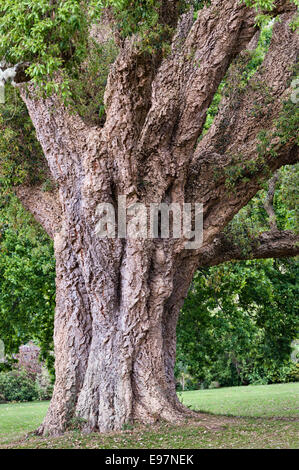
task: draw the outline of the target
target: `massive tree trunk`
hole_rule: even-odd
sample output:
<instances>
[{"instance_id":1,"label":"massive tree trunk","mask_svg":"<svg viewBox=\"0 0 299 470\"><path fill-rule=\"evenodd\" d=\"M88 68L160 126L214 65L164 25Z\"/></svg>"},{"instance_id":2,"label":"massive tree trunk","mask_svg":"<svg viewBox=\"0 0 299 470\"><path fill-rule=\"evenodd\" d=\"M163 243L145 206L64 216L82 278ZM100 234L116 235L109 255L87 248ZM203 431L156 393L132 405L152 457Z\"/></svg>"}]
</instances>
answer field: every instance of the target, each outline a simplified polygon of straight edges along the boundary
<instances>
[{"instance_id":1,"label":"massive tree trunk","mask_svg":"<svg viewBox=\"0 0 299 470\"><path fill-rule=\"evenodd\" d=\"M165 318L165 302L171 295L173 288L173 256L162 248L155 248L150 242L127 242L123 252L121 266L116 266L115 272L109 271L113 278L113 292L102 295L100 301L95 297L93 312L93 333L88 366L83 387L80 393L77 406L77 414L84 418L92 428L102 431L121 428L123 424L136 420L151 422L161 418L170 421L175 421L183 418L182 408L177 399L173 382L167 373L169 354L167 341L169 337L169 322L167 333L163 325ZM175 330L176 315L174 311L174 318L170 320Z\"/></svg>"},{"instance_id":2,"label":"massive tree trunk","mask_svg":"<svg viewBox=\"0 0 299 470\"><path fill-rule=\"evenodd\" d=\"M90 256L86 267L92 274L89 281L82 282L80 268L64 234L58 233L55 238L55 252L57 263L57 300L55 326L56 385L48 414L40 431L55 434L63 431L73 417L81 417L88 430L107 431L113 429L121 429L123 425L134 421L153 422L159 419L176 422L192 414L180 404L176 395L173 373L175 358L175 334L178 312L189 284L176 286L182 290L174 305L170 300L174 294L174 277L176 257L166 244L135 240L127 243L116 243L116 247L100 244L101 260ZM87 254L90 248L81 240L81 250ZM102 263L105 251L108 259Z\"/></svg>"},{"instance_id":3,"label":"massive tree trunk","mask_svg":"<svg viewBox=\"0 0 299 470\"><path fill-rule=\"evenodd\" d=\"M263 68L259 73L259 81L267 81L271 96L271 108L262 119L248 112L248 101L262 100L256 87L249 87L249 92L239 99L237 108L224 104L213 127L201 141L197 142L203 128L207 111L216 90L235 57L245 49L256 33L254 10L235 0L214 0L210 8L203 8L194 24L190 15L181 19L173 43L172 53L164 59L155 57L155 67L130 39L125 41L110 74L105 97L107 118L102 128L87 126L79 117L69 113L55 96L45 99L35 96L33 87L21 85L20 89L43 149L53 179L59 188L52 201L38 189L18 188L18 196L54 239L57 265L57 298L55 327L56 384L50 407L40 432L54 434L63 432L73 418L80 417L86 429L105 431L118 429L135 420L150 422L160 419L177 422L193 414L180 404L176 396L174 376L176 325L179 313L196 268L242 256L235 247L231 247L223 238L223 229L233 217L256 193L267 176L260 166L250 178L238 179L233 192L229 192L225 183L225 170L235 154L242 153L244 164L257 158L258 133L262 130L272 131L289 89L289 84L298 49L298 40L289 27L294 7L287 2L277 2L284 13L281 22L276 25L271 45ZM189 250L185 248L185 239L99 238L96 232L98 203L109 203L118 210L118 196L127 196L127 207L134 203L169 203L204 202L204 220L203 243L200 248ZM298 152L294 142L275 142L276 154L265 151L264 158L268 169L273 172L282 165L297 162ZM284 237L288 255L298 253L298 246L293 235L285 232ZM262 257L273 254L276 237L263 238Z\"/></svg>"}]
</instances>

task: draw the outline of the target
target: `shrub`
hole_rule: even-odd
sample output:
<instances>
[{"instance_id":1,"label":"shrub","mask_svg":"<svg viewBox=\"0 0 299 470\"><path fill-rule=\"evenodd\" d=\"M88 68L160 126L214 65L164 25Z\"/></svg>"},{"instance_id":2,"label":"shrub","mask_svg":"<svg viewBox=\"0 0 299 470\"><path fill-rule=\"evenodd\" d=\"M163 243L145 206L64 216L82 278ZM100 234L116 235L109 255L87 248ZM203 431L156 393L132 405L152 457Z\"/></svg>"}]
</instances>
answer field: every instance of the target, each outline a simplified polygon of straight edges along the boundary
<instances>
[{"instance_id":1,"label":"shrub","mask_svg":"<svg viewBox=\"0 0 299 470\"><path fill-rule=\"evenodd\" d=\"M285 381L288 382L299 382L299 363L293 363L290 368L287 374L286 373Z\"/></svg>"},{"instance_id":2,"label":"shrub","mask_svg":"<svg viewBox=\"0 0 299 470\"><path fill-rule=\"evenodd\" d=\"M36 384L26 373L25 371L18 371L14 370L9 372L0 372L0 397L2 401L16 401L23 402L35 400L39 399L38 390Z\"/></svg>"}]
</instances>

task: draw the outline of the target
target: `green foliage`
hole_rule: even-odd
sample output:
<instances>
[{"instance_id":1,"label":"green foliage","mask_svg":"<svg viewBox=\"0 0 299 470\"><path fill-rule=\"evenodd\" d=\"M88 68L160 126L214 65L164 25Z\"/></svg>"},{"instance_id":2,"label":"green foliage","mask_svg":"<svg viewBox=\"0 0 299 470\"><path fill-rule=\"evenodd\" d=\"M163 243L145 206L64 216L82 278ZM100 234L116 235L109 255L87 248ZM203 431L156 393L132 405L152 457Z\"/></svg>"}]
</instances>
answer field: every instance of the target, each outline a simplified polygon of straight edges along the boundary
<instances>
[{"instance_id":1,"label":"green foliage","mask_svg":"<svg viewBox=\"0 0 299 470\"><path fill-rule=\"evenodd\" d=\"M277 129L274 135L279 137L282 145L288 142L292 143L295 145L299 145L299 132L298 134L299 126L299 109L298 104L294 103L290 100L286 100L283 104L283 107L276 124Z\"/></svg>"},{"instance_id":2,"label":"green foliage","mask_svg":"<svg viewBox=\"0 0 299 470\"><path fill-rule=\"evenodd\" d=\"M244 255L250 255L251 247L247 240L250 240L254 245L257 235L270 229L269 222L269 217L264 207L265 200L267 196L268 186L267 182L263 184L263 189L259 191L255 197L251 199L249 203L239 211L230 223L225 229L226 236L234 243L240 246ZM278 179L275 186L275 191L273 203L273 207L275 212L277 226L279 230L291 230L298 233L299 221L299 205L298 194L299 164L289 166L285 166L280 169L278 173Z\"/></svg>"},{"instance_id":3,"label":"green foliage","mask_svg":"<svg viewBox=\"0 0 299 470\"><path fill-rule=\"evenodd\" d=\"M271 18L271 11L273 11L275 7L275 0L243 0L243 1L246 5L254 8L257 12L256 23L257 25L261 25L264 21L270 18ZM295 20L291 26L293 30L297 29L298 25L298 14ZM299 1L297 0L291 0L292 4L293 2L298 8L299 4Z\"/></svg>"},{"instance_id":4,"label":"green foliage","mask_svg":"<svg viewBox=\"0 0 299 470\"><path fill-rule=\"evenodd\" d=\"M54 189L53 183L48 175L48 170L42 149L37 139L35 129L30 118L26 107L19 95L19 91L11 85L6 84L6 102L0 105L0 190L2 194L8 191L10 187L25 183L29 185L33 184L42 183L45 191L50 191ZM88 52L86 61L68 83L72 92L73 99L69 102L72 110L76 110L83 119L95 125L103 124L105 115L104 100L104 93L110 65L115 59L117 52L114 42L110 40L103 45L93 43Z\"/></svg>"},{"instance_id":5,"label":"green foliage","mask_svg":"<svg viewBox=\"0 0 299 470\"><path fill-rule=\"evenodd\" d=\"M117 55L118 51L114 41L110 40L103 44L97 44L95 41L90 48L86 60L82 65L76 77L69 82L73 97L72 106L84 120L96 125L103 125L105 118L104 93L106 86L110 66L114 61Z\"/></svg>"},{"instance_id":6,"label":"green foliage","mask_svg":"<svg viewBox=\"0 0 299 470\"><path fill-rule=\"evenodd\" d=\"M291 260L266 260L229 263L202 271L197 273L183 308L178 327L178 360L188 365L189 373L204 386L208 386L212 381L217 381L223 386L227 386L254 383L264 383L283 382L293 379L290 358L292 340L298 336L298 262Z\"/></svg>"},{"instance_id":7,"label":"green foliage","mask_svg":"<svg viewBox=\"0 0 299 470\"><path fill-rule=\"evenodd\" d=\"M259 69L263 62L270 45L273 29L273 25L266 20L261 26L261 31L256 49L251 51L247 50L237 57L231 65L226 78L225 84L224 95L229 96L238 92L239 94L245 91L250 80ZM264 83L258 82L255 87L263 90L266 86Z\"/></svg>"},{"instance_id":8,"label":"green foliage","mask_svg":"<svg viewBox=\"0 0 299 470\"><path fill-rule=\"evenodd\" d=\"M260 383L295 380L294 366L289 361L290 345L293 334L298 335L298 305L295 300L298 289L298 263L294 260L276 261L268 260L226 264L203 272L203 277L198 273L185 304L178 329L178 359L183 366L189 365L191 374L206 387L213 380L219 380L221 384ZM259 233L269 230L269 219L264 207L264 203L269 185L265 184L264 188L235 217L226 229L226 235L241 248L244 255L250 256L251 247L247 240L254 244ZM279 172L273 204L275 210L278 229L298 231L299 214L298 209L298 165L283 167ZM285 324L284 337L284 344L280 349L279 328L268 331L268 322L279 325L279 321ZM194 388L194 384L189 382L188 387ZM263 347L268 352L267 360ZM247 290L251 294L245 297ZM277 347L278 356L274 353ZM242 298L247 300L241 303Z\"/></svg>"},{"instance_id":9,"label":"green foliage","mask_svg":"<svg viewBox=\"0 0 299 470\"><path fill-rule=\"evenodd\" d=\"M6 0L0 4L0 55L7 63L14 64L26 61L29 65L26 71L28 78L32 79L48 95L54 92L63 97L65 103L70 103L72 96L69 80L76 75L79 66L86 59L88 52L88 30L90 26L90 21L87 11L88 2L76 0L62 0L51 2L44 0ZM58 83L57 79L57 73L63 78Z\"/></svg>"},{"instance_id":10,"label":"green foliage","mask_svg":"<svg viewBox=\"0 0 299 470\"><path fill-rule=\"evenodd\" d=\"M104 7L112 7L116 21L116 27L119 31L122 37L132 36L137 34L144 39L146 44L151 44L153 48L161 48L161 42L166 39L171 30L168 30L167 26L171 27L175 25L175 18L172 18L168 13L164 13L163 1L151 0L134 1L128 0L92 0L90 4L90 9L93 17L99 17ZM181 0L177 2L178 13L182 13L192 7L196 13L206 5L210 5L210 0Z\"/></svg>"},{"instance_id":11,"label":"green foliage","mask_svg":"<svg viewBox=\"0 0 299 470\"><path fill-rule=\"evenodd\" d=\"M175 23L175 16L164 12L163 2L154 0L135 1L125 0L59 0L51 3L46 0L3 0L0 6L0 58L11 64L25 62L29 64L26 73L46 94L56 93L62 97L65 103L80 108L80 115L89 116L90 107L92 107L92 121L98 116L97 124L102 122L105 113L103 102L105 85L110 63L114 61L116 48L108 47L108 55L104 48L96 47L89 34L91 26L101 21L103 11L108 9L114 20L115 29L123 39L132 35L141 52L149 54L167 54L169 50L169 42L173 34ZM210 0L196 1L181 1L177 3L180 14L192 5L196 13L206 5L210 5ZM251 5L271 9L273 1L246 2ZM87 90L85 85L87 81L92 87ZM97 63L98 74L95 69ZM92 101L95 105L88 104ZM58 74L61 79L57 80Z\"/></svg>"},{"instance_id":12,"label":"green foliage","mask_svg":"<svg viewBox=\"0 0 299 470\"><path fill-rule=\"evenodd\" d=\"M258 12L259 9L272 11L275 5L275 0L244 0L244 3L248 6L254 7Z\"/></svg>"},{"instance_id":13,"label":"green foliage","mask_svg":"<svg viewBox=\"0 0 299 470\"><path fill-rule=\"evenodd\" d=\"M125 37L139 33L140 35L145 34L152 28L158 32L159 28L159 12L161 4L154 0L135 1L127 0L108 0L100 2L96 0L93 2L96 7L104 8L106 6L112 6L116 20L116 28L120 31L121 36Z\"/></svg>"},{"instance_id":14,"label":"green foliage","mask_svg":"<svg viewBox=\"0 0 299 470\"><path fill-rule=\"evenodd\" d=\"M88 17L86 13L86 3L78 0L63 0L52 2L45 0L6 0L1 2L0 11L0 57L5 58L6 62L14 64L21 62L29 62L28 74L36 83L43 84L46 92L51 93L58 90L59 85L54 81L54 76L58 71L65 74L84 59L86 52L88 33ZM67 86L64 91L67 95Z\"/></svg>"},{"instance_id":15,"label":"green foliage","mask_svg":"<svg viewBox=\"0 0 299 470\"><path fill-rule=\"evenodd\" d=\"M192 6L194 9L194 19L196 20L198 16L199 11L206 6L208 6L207 7L211 5L211 0L197 0L199 1L194 0L196 1L188 1L182 2L185 9L189 7L187 6Z\"/></svg>"},{"instance_id":16,"label":"green foliage","mask_svg":"<svg viewBox=\"0 0 299 470\"><path fill-rule=\"evenodd\" d=\"M36 133L25 105L21 99L17 90L8 84L6 87L6 103L0 105L0 187L2 187L2 191L7 188L25 182L29 184L36 183L43 180L46 172L44 158L41 147L36 137Z\"/></svg>"},{"instance_id":17,"label":"green foliage","mask_svg":"<svg viewBox=\"0 0 299 470\"><path fill-rule=\"evenodd\" d=\"M294 146L299 144L298 124L299 120L299 110L297 104L293 103L291 99L288 99L283 102L283 106L275 123L275 131L261 131L258 136L258 142L257 147L258 159L257 161L264 165L264 169L266 170L265 160L264 158L267 154L273 157L277 156L277 151L281 145L285 145L287 143ZM252 111L256 117L259 112L261 117L265 115L266 110L264 106L259 105L259 107L252 110ZM271 95L269 92L268 99L264 99L264 104L269 105L271 104Z\"/></svg>"},{"instance_id":18,"label":"green foliage","mask_svg":"<svg viewBox=\"0 0 299 470\"><path fill-rule=\"evenodd\" d=\"M246 91L249 81L258 70L262 64L271 41L272 33L272 26L269 21L265 21L262 26L258 44L255 50L243 52L231 65L229 70L225 78L220 84L211 104L208 110L207 116L202 136L206 134L208 130L211 126L218 112L218 110L222 97L233 96L238 100L238 96Z\"/></svg>"},{"instance_id":19,"label":"green foliage","mask_svg":"<svg viewBox=\"0 0 299 470\"><path fill-rule=\"evenodd\" d=\"M259 154L258 158L244 161L243 154L237 155L232 155L230 163L224 170L225 178L225 184L228 190L234 191L236 185L239 181L248 182L256 174L262 171L266 174L269 174L267 166L263 157L263 155Z\"/></svg>"},{"instance_id":20,"label":"green foliage","mask_svg":"<svg viewBox=\"0 0 299 470\"><path fill-rule=\"evenodd\" d=\"M255 74L262 65L270 44L272 35L272 25L267 18L263 23L257 48L253 51L245 51L232 63L226 76L220 85L209 109L201 139L207 132L215 119L222 97L230 97L230 112L239 106L240 99L249 88L255 90L261 98L254 102L249 113L258 119L264 117L271 112L271 105L273 101L272 91L267 85L256 78ZM286 99L275 123L275 131L262 130L257 137L257 158L244 162L243 154L231 155L231 162L224 170L226 187L233 192L238 181L249 181L255 174L263 172L263 174L270 177L266 156L276 157L279 146L287 143L295 145L299 143L298 132L299 113L298 106L290 99ZM291 81L296 79L298 75L298 67L294 67ZM225 145L227 137L224 132L221 143ZM221 174L214 174L215 179L220 178Z\"/></svg>"},{"instance_id":21,"label":"green foliage","mask_svg":"<svg viewBox=\"0 0 299 470\"><path fill-rule=\"evenodd\" d=\"M232 242L240 247L244 256L250 255L251 246L248 244L248 240L254 241L258 234L269 229L269 224L268 217L263 205L263 202L266 196L266 192L264 189L244 207L233 219L230 224L226 227L225 232L226 235ZM286 215L286 206L283 211Z\"/></svg>"},{"instance_id":22,"label":"green foliage","mask_svg":"<svg viewBox=\"0 0 299 470\"><path fill-rule=\"evenodd\" d=\"M23 402L27 402L35 400L48 400L51 398L53 391L53 386L51 382L49 374L45 369L41 374L39 374L35 381L25 370L11 370L13 371L0 372L0 402L8 402L12 401Z\"/></svg>"},{"instance_id":23,"label":"green foliage","mask_svg":"<svg viewBox=\"0 0 299 470\"><path fill-rule=\"evenodd\" d=\"M29 378L25 372L15 371L8 372L0 372L0 401L13 401L26 402L36 400L38 399L38 392L36 384L33 380Z\"/></svg>"},{"instance_id":24,"label":"green foliage","mask_svg":"<svg viewBox=\"0 0 299 470\"><path fill-rule=\"evenodd\" d=\"M0 55L7 63L14 64L22 62L28 62L27 75L47 94L56 93L61 95L66 103L71 103L76 97L70 83L78 74L82 65L91 59L90 54L90 48L94 48L89 33L92 24L100 21L104 9L110 8L115 20L115 27L123 38L138 33L139 41L147 52L153 52L157 49L163 49L163 43L169 40L172 30L171 25L173 20L170 16L163 18L161 3L153 0L137 1L132 2L128 0L60 0L52 2L45 0L6 0L1 2L0 9ZM57 82L57 73L63 79Z\"/></svg>"},{"instance_id":25,"label":"green foliage","mask_svg":"<svg viewBox=\"0 0 299 470\"><path fill-rule=\"evenodd\" d=\"M299 227L299 196L298 192L299 170L299 163L298 165L283 167L279 172L279 177L274 198L274 205L277 221L278 229L292 230L298 233Z\"/></svg>"},{"instance_id":26,"label":"green foliage","mask_svg":"<svg viewBox=\"0 0 299 470\"><path fill-rule=\"evenodd\" d=\"M299 382L299 363L295 363L297 364L293 364L289 372L288 370L288 382Z\"/></svg>"},{"instance_id":27,"label":"green foliage","mask_svg":"<svg viewBox=\"0 0 299 470\"><path fill-rule=\"evenodd\" d=\"M49 367L53 369L53 357L50 353L53 349L53 321L55 302L55 264L52 243L42 230L24 210L16 198L12 197L1 200L0 213L0 337L4 342L7 356L17 352L20 345L35 339L41 348L41 357L46 360Z\"/></svg>"},{"instance_id":28,"label":"green foliage","mask_svg":"<svg viewBox=\"0 0 299 470\"><path fill-rule=\"evenodd\" d=\"M0 4L0 57L8 63L29 62L26 74L48 94L55 92L84 119L95 125L102 125L105 119L104 94L110 67L117 55L118 50L112 38L103 44L98 44L89 36L88 31L93 23L97 23L100 19L104 8L109 6L115 18L115 27L123 37L137 35L136 44L144 53L151 54L156 50L165 53L172 30L169 24L170 18L162 18L160 2L149 0L144 2L118 1L92 1L62 0L51 2L40 0L6 0ZM10 85L6 85L6 103L0 106L0 185L8 187L26 181L30 184L47 180L47 172L41 148L36 138L35 131L25 106L19 96L18 92ZM190 2L181 2L180 6L181 12L190 6ZM197 10L208 2L192 2ZM52 182L43 184L47 190L52 190ZM57 82L57 73L62 78Z\"/></svg>"}]
</instances>

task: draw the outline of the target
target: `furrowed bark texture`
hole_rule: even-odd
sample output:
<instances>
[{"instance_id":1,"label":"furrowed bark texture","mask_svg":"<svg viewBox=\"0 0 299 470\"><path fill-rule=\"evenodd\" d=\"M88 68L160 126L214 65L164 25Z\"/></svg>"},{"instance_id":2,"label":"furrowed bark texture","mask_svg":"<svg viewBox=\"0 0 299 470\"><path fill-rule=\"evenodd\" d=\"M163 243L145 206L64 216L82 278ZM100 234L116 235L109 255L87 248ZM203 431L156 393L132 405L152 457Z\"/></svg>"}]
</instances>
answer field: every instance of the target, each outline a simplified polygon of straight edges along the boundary
<instances>
[{"instance_id":1,"label":"furrowed bark texture","mask_svg":"<svg viewBox=\"0 0 299 470\"><path fill-rule=\"evenodd\" d=\"M270 129L282 106L282 100L288 93L289 82L298 51L298 40L289 27L293 7L287 2L278 2L280 10L285 13L275 28L271 45L260 77L271 86L271 108L265 118L261 119L245 112L259 93L250 86L235 110L232 106L234 99L224 103L212 128L204 138L197 144L213 96L232 62L248 46L255 34L255 12L237 0L214 0L209 8L204 8L194 23L191 14L180 18L169 57L150 57L139 50L131 39L123 42L120 53L110 72L105 97L107 118L102 128L90 127L66 110L55 97L44 99L36 97L31 85L19 87L35 127L53 178L59 189L51 202L36 189L31 195L24 187L18 190L20 199L54 239L57 264L57 300L55 328L56 385L50 407L40 432L54 434L63 432L73 418L81 418L86 430L105 431L119 429L131 421L153 422L159 419L177 422L193 414L179 403L175 392L174 371L177 318L195 271L200 265L205 266L243 256L236 247L222 237L223 228L259 189L260 182L268 176L261 172L236 183L236 192L228 192L225 183L225 169L230 163L232 154L241 152L244 163L257 157L256 146L258 132L263 128ZM127 195L127 207L134 203L204 202L204 240L201 249L185 250L184 239L100 238L95 233L98 203L111 203L117 211L118 196ZM268 254L297 254L296 241L292 234L269 233L261 236L261 244L252 248L253 255L264 257ZM278 144L276 159L265 155L270 171L297 160L297 150L292 142ZM175 2L166 2L171 11L176 12ZM217 181L213 178L216 171L220 175ZM162 19L169 10L162 10Z\"/></svg>"},{"instance_id":2,"label":"furrowed bark texture","mask_svg":"<svg viewBox=\"0 0 299 470\"><path fill-rule=\"evenodd\" d=\"M299 236L290 231L271 230L271 231L262 233L253 240L248 240L241 246L223 234L221 234L215 238L211 246L206 249L204 254L201 258L200 266L214 266L227 261L238 260L272 258L279 258L295 256L299 255Z\"/></svg>"},{"instance_id":3,"label":"furrowed bark texture","mask_svg":"<svg viewBox=\"0 0 299 470\"><path fill-rule=\"evenodd\" d=\"M50 406L45 423L39 428L38 433L59 434L65 430L65 423L69 423L75 416L75 408L79 394L83 384L88 362L92 328L89 300L86 290L85 283L76 259L69 243L67 235L62 230L55 234L54 241L56 264L56 306L54 330L55 358L55 368L56 378L52 401L56 406Z\"/></svg>"}]
</instances>

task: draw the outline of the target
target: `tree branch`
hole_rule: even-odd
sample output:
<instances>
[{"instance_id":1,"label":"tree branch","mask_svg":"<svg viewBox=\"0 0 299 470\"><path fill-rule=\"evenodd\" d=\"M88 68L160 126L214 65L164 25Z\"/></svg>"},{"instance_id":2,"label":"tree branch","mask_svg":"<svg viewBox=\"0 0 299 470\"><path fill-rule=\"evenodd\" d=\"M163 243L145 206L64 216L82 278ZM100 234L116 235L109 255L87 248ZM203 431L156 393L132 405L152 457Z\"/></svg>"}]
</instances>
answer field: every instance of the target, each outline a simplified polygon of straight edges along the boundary
<instances>
[{"instance_id":1,"label":"tree branch","mask_svg":"<svg viewBox=\"0 0 299 470\"><path fill-rule=\"evenodd\" d=\"M52 176L55 181L65 181L73 176L77 172L81 165L81 159L82 149L86 148L89 135L92 129L85 125L78 115L71 114L65 107L61 101L57 96L53 95L47 98L40 97L33 84L18 84L22 99L25 103L34 126L48 164Z\"/></svg>"},{"instance_id":2,"label":"tree branch","mask_svg":"<svg viewBox=\"0 0 299 470\"><path fill-rule=\"evenodd\" d=\"M171 142L181 147L188 144L188 148L193 149L194 144L204 125L207 110L217 89L231 62L238 52L243 49L255 33L254 22L255 14L253 9L247 7L238 0L213 0L211 7L201 10L187 37L181 36L179 45L177 35L174 39L172 54L164 60L153 83L152 92L152 103L141 138L140 148L147 147L147 152L158 149L161 145L165 148ZM189 31L188 27L184 30Z\"/></svg>"},{"instance_id":3,"label":"tree branch","mask_svg":"<svg viewBox=\"0 0 299 470\"><path fill-rule=\"evenodd\" d=\"M223 233L218 236L211 245L209 245L199 259L199 265L202 267L208 267L218 265L224 262L236 260L258 259L265 258L277 258L297 256L299 253L299 236L290 231L281 231L273 230L261 234L257 237L253 239L249 239L241 244L231 239Z\"/></svg>"},{"instance_id":4,"label":"tree branch","mask_svg":"<svg viewBox=\"0 0 299 470\"><path fill-rule=\"evenodd\" d=\"M200 142L197 148L191 165L187 187L187 200L196 200L202 202L204 206L204 227L206 231L205 239L209 239L221 231L232 218L256 193L260 188L261 182L269 178L269 171L275 171L283 165L298 162L298 149L295 139L291 138L286 141L275 136L277 118L281 113L284 101L289 98L291 90L289 84L297 60L298 48L298 35L291 30L290 25L292 14L287 14L282 16L282 21L275 25L270 48L259 73L255 74L244 91L236 90L230 100L225 100L210 130ZM259 151L261 131L270 136L269 141L263 149Z\"/></svg>"},{"instance_id":5,"label":"tree branch","mask_svg":"<svg viewBox=\"0 0 299 470\"><path fill-rule=\"evenodd\" d=\"M206 8L201 11L198 18L187 37L184 49L185 57L194 55L189 65L185 64L183 79L184 94L180 118L176 133L176 144L180 146L190 143L190 149L193 147L202 130L206 117L206 112L219 85L233 59L246 47L256 32L255 23L255 11L238 0L214 0L210 8Z\"/></svg>"},{"instance_id":6,"label":"tree branch","mask_svg":"<svg viewBox=\"0 0 299 470\"><path fill-rule=\"evenodd\" d=\"M140 152L136 148L151 105L152 85L160 66L163 57L163 53L160 47L153 47L152 53L147 52L139 43L138 35L122 40L120 52L109 73L105 95L106 120L103 131L107 145L107 153L110 157L111 166L115 183L120 187L123 194L131 195L137 192L136 164L140 157ZM159 24L173 27L177 25L179 9L177 1L169 0L161 2L159 10ZM118 159L118 165L114 165L116 141L119 145L117 149Z\"/></svg>"},{"instance_id":7,"label":"tree branch","mask_svg":"<svg viewBox=\"0 0 299 470\"><path fill-rule=\"evenodd\" d=\"M52 239L54 238L54 234L59 231L61 214L61 208L57 192L45 192L39 187L28 186L20 185L14 189L15 193L22 204L34 217L38 223L40 223L45 230Z\"/></svg>"}]
</instances>

